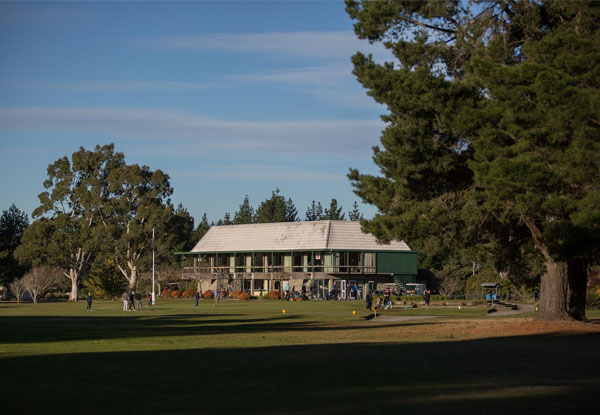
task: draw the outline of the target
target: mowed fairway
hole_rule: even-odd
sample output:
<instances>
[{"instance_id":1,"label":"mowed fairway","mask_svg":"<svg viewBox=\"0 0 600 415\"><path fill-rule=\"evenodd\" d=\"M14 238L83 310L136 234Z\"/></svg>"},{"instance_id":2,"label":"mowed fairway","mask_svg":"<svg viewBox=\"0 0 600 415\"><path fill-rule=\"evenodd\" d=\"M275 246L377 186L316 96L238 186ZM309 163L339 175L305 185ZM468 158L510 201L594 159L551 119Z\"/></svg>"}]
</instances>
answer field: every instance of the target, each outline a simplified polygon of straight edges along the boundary
<instances>
[{"instance_id":1,"label":"mowed fairway","mask_svg":"<svg viewBox=\"0 0 600 415\"><path fill-rule=\"evenodd\" d=\"M364 302L336 302L224 301L215 309L211 301L202 302L197 310L191 300L163 300L155 307L139 312L123 312L120 301L95 301L93 313L85 312L85 303L0 304L0 359L2 400L0 414L88 414L127 413L160 414L225 413L460 413L597 413L596 395L600 384L600 320L586 323L547 323L533 321L531 313L514 317L487 316L484 309L394 310L373 321L365 321ZM390 316L438 315L434 318L401 321ZM598 312L588 312L588 317L599 318Z\"/></svg>"}]
</instances>

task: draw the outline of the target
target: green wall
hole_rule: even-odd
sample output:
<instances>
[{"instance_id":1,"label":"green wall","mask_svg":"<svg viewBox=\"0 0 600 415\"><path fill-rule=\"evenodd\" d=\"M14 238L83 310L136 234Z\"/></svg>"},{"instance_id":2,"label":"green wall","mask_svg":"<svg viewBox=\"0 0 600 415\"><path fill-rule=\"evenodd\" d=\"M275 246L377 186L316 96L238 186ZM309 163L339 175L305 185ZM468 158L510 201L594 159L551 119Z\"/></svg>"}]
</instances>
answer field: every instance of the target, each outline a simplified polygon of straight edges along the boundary
<instances>
[{"instance_id":1,"label":"green wall","mask_svg":"<svg viewBox=\"0 0 600 415\"><path fill-rule=\"evenodd\" d=\"M388 273L410 275L417 275L417 252L378 252L376 255L377 273Z\"/></svg>"}]
</instances>

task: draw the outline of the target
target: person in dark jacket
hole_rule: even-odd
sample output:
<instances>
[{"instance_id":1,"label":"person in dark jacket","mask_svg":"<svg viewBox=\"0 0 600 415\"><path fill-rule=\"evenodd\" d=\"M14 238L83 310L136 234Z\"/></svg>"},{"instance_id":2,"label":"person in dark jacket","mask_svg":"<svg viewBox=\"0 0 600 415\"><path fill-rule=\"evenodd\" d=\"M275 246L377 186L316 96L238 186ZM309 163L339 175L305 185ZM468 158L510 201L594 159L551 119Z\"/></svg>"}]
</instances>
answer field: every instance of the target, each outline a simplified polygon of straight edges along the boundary
<instances>
[{"instance_id":1,"label":"person in dark jacket","mask_svg":"<svg viewBox=\"0 0 600 415\"><path fill-rule=\"evenodd\" d=\"M424 300L426 308L429 309L430 303L431 290L427 289L424 292Z\"/></svg>"},{"instance_id":2,"label":"person in dark jacket","mask_svg":"<svg viewBox=\"0 0 600 415\"><path fill-rule=\"evenodd\" d=\"M138 311L142 311L142 296L140 292L136 292L134 296L135 296L136 304L136 310Z\"/></svg>"},{"instance_id":3,"label":"person in dark jacket","mask_svg":"<svg viewBox=\"0 0 600 415\"><path fill-rule=\"evenodd\" d=\"M128 297L129 303L129 310L137 311L136 310L134 303L134 291L129 291Z\"/></svg>"},{"instance_id":4,"label":"person in dark jacket","mask_svg":"<svg viewBox=\"0 0 600 415\"><path fill-rule=\"evenodd\" d=\"M372 295L370 291L367 291L366 300L366 309L369 310L371 309L373 304L372 303L373 300Z\"/></svg>"},{"instance_id":5,"label":"person in dark jacket","mask_svg":"<svg viewBox=\"0 0 600 415\"><path fill-rule=\"evenodd\" d=\"M92 298L91 293L88 293L86 298L87 306L86 311L92 311Z\"/></svg>"}]
</instances>

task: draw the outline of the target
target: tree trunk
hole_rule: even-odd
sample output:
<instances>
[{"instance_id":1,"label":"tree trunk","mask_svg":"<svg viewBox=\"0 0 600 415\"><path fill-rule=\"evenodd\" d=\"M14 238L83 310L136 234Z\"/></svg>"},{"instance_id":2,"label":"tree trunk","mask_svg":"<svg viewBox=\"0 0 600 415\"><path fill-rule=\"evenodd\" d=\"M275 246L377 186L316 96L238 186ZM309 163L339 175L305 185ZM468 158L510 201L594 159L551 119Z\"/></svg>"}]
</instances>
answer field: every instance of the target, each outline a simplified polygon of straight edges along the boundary
<instances>
[{"instance_id":1,"label":"tree trunk","mask_svg":"<svg viewBox=\"0 0 600 415\"><path fill-rule=\"evenodd\" d=\"M568 313L570 317L576 320L584 320L585 316L587 279L587 263L581 259L573 259L568 261L569 304L568 309Z\"/></svg>"},{"instance_id":2,"label":"tree trunk","mask_svg":"<svg viewBox=\"0 0 600 415\"><path fill-rule=\"evenodd\" d=\"M545 262L545 273L541 276L540 297L540 302L539 311L536 318L538 320L571 320L567 309L568 289L569 285L568 270L568 266L566 262L555 262L549 259Z\"/></svg>"},{"instance_id":3,"label":"tree trunk","mask_svg":"<svg viewBox=\"0 0 600 415\"><path fill-rule=\"evenodd\" d=\"M74 270L71 270L70 273L69 277L71 281L71 291L69 297L69 301L72 302L77 302L78 300L79 286L78 287L79 281L79 277Z\"/></svg>"},{"instance_id":4,"label":"tree trunk","mask_svg":"<svg viewBox=\"0 0 600 415\"><path fill-rule=\"evenodd\" d=\"M129 281L129 288L130 290L134 290L136 289L138 277L137 268L134 266L135 267L131 268L131 273Z\"/></svg>"}]
</instances>

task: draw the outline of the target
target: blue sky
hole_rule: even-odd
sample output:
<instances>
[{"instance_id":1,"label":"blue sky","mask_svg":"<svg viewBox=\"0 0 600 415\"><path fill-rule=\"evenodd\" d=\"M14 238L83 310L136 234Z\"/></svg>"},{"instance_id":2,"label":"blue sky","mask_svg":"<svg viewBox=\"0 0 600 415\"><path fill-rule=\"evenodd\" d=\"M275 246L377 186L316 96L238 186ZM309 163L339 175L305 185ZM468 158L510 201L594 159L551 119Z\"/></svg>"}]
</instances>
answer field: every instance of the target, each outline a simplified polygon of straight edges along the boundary
<instances>
[{"instance_id":1,"label":"blue sky","mask_svg":"<svg viewBox=\"0 0 600 415\"><path fill-rule=\"evenodd\" d=\"M30 215L37 204L48 165L82 146L89 149L98 144L114 143L117 150L124 152L127 162L143 164L169 173L174 191L172 202L183 204L198 222L204 212L215 222L228 211L234 214L246 194L255 208L277 188L294 202L302 219L312 199L326 204L335 197L347 213L356 197L346 176L350 167L369 173L378 173L370 157L385 124L379 119L385 108L373 102L352 74L351 55L359 50L381 60L389 58L381 46L356 39L342 1L280 2L219 2L0 2L0 171L2 182L0 210L5 210L13 203ZM373 216L375 208L360 204L364 215Z\"/></svg>"}]
</instances>

